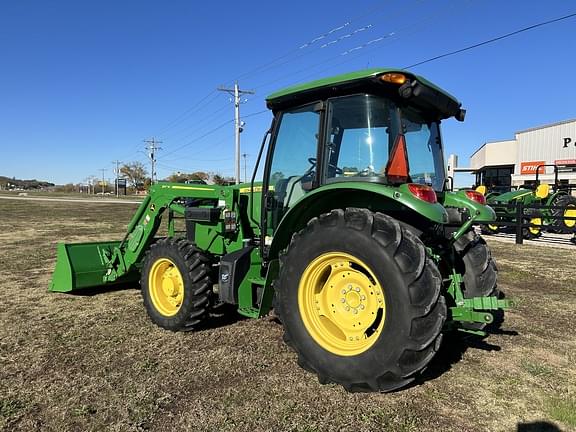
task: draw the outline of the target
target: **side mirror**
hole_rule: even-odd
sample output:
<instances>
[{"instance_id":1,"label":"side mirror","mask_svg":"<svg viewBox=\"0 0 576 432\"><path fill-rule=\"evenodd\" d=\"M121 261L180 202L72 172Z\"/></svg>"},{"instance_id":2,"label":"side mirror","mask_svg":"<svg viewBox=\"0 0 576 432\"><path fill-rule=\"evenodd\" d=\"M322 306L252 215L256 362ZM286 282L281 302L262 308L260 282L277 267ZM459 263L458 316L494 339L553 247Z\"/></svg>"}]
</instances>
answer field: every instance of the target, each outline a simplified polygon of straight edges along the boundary
<instances>
[{"instance_id":1,"label":"side mirror","mask_svg":"<svg viewBox=\"0 0 576 432\"><path fill-rule=\"evenodd\" d=\"M452 176L448 176L445 181L445 184L446 190L451 192L453 191L454 181Z\"/></svg>"}]
</instances>

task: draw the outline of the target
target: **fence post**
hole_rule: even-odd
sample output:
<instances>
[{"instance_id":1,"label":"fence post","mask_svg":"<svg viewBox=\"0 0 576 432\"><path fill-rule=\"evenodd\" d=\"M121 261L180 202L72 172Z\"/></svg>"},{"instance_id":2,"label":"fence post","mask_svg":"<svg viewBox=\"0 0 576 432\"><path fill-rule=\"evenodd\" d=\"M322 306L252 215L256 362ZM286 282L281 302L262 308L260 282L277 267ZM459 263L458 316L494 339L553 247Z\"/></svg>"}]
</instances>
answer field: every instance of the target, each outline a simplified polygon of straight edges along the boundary
<instances>
[{"instance_id":1,"label":"fence post","mask_svg":"<svg viewBox=\"0 0 576 432\"><path fill-rule=\"evenodd\" d=\"M519 199L516 204L516 244L523 244L523 232L522 234L524 222L523 217L523 212L524 208L523 204Z\"/></svg>"}]
</instances>

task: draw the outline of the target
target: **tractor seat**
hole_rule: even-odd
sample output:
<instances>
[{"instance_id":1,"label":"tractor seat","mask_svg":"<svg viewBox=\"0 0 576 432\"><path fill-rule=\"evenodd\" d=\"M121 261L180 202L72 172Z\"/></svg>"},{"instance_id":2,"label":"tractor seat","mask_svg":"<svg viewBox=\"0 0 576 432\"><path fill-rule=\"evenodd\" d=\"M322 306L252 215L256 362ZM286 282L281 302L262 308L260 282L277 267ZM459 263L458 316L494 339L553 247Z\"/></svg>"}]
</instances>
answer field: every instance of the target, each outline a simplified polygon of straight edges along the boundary
<instances>
[{"instance_id":1,"label":"tractor seat","mask_svg":"<svg viewBox=\"0 0 576 432\"><path fill-rule=\"evenodd\" d=\"M305 195L306 191L303 186L303 176L293 176L288 179L286 190L286 195L284 199L284 208L290 208L298 200Z\"/></svg>"},{"instance_id":2,"label":"tractor seat","mask_svg":"<svg viewBox=\"0 0 576 432\"><path fill-rule=\"evenodd\" d=\"M547 198L550 192L550 185L548 184L543 184L545 183L538 185L535 192L535 196L538 198L543 199Z\"/></svg>"}]
</instances>

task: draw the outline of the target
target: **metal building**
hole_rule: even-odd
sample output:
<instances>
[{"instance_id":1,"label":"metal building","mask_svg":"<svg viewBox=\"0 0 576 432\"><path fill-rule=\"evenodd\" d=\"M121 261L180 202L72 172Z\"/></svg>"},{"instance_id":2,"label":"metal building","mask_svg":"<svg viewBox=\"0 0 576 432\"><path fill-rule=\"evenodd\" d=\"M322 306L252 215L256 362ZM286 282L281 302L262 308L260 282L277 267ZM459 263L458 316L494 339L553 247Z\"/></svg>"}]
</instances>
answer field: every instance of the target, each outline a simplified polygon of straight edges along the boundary
<instances>
[{"instance_id":1,"label":"metal building","mask_svg":"<svg viewBox=\"0 0 576 432\"><path fill-rule=\"evenodd\" d=\"M486 143L473 153L470 159L470 170L476 174L476 184L485 184L489 189L502 190L526 184L533 184L536 180L536 173L538 169L538 179L542 182L553 183L555 178L554 173L554 167L545 167L541 165L556 165L558 170L559 183L576 185L576 119L550 124L516 132L514 139Z\"/></svg>"}]
</instances>

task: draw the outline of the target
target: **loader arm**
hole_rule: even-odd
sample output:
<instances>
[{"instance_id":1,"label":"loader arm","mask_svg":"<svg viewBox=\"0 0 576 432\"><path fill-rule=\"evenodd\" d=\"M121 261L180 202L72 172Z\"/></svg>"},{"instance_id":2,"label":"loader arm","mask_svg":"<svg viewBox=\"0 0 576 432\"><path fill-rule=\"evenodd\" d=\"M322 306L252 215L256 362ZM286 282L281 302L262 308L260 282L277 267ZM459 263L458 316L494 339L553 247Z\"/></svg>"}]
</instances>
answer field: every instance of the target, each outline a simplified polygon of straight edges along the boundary
<instances>
[{"instance_id":1,"label":"loader arm","mask_svg":"<svg viewBox=\"0 0 576 432\"><path fill-rule=\"evenodd\" d=\"M129 224L127 233L121 243L116 247L107 265L107 271L103 282L112 282L127 273L133 271L142 258L158 230L164 211L169 209L182 216L185 212L185 206L174 201L187 198L206 199L213 199L218 200L218 207L224 209L235 210L235 204L238 200L235 196L238 191L217 186L159 183L150 188L149 194L136 213Z\"/></svg>"},{"instance_id":2,"label":"loader arm","mask_svg":"<svg viewBox=\"0 0 576 432\"><path fill-rule=\"evenodd\" d=\"M146 251L154 239L165 211L169 210L177 215L184 216L186 208L184 204L186 199L211 199L216 201L220 216L215 228L220 233L225 234L223 215L225 210L237 213L239 190L215 185L192 185L177 183L158 183L150 188L148 195L141 204L129 223L126 234L120 242L116 241L58 245L58 257L56 267L49 290L64 292L137 279L140 263ZM241 242L242 232L226 232L227 237L232 243ZM173 223L168 223L169 231L173 231Z\"/></svg>"}]
</instances>

